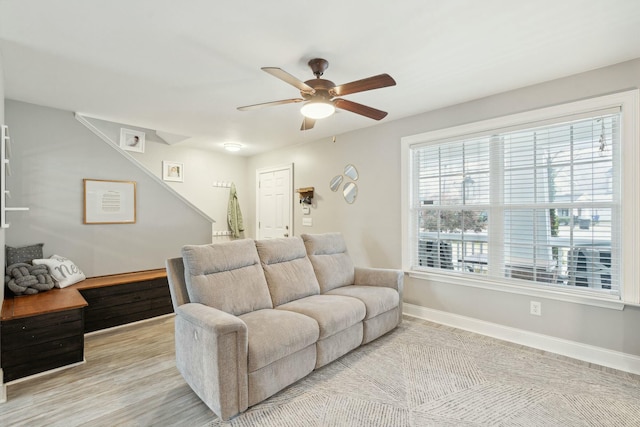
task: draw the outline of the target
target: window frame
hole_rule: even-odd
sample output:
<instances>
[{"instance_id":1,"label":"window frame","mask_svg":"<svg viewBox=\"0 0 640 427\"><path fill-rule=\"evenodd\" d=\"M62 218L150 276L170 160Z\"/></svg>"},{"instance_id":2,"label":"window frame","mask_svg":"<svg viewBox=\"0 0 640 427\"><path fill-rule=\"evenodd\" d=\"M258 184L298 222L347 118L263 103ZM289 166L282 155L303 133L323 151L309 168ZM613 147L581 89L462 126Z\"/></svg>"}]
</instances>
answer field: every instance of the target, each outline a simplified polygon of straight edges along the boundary
<instances>
[{"instance_id":1,"label":"window frame","mask_svg":"<svg viewBox=\"0 0 640 427\"><path fill-rule=\"evenodd\" d=\"M428 280L452 282L453 276L456 284L471 286L612 308L621 310L625 304L640 305L640 267L636 261L640 255L640 200L635 189L640 189L640 173L637 166L640 162L639 131L640 91L636 89L538 109L422 133L401 138L401 184L402 262L403 268L411 277ZM548 289L538 284L510 283L481 276L477 277L449 271L436 270L425 272L411 269L412 252L417 238L411 227L411 198L413 182L411 159L412 146L433 142L444 142L459 139L477 137L514 130L539 126L568 118L586 117L594 111L620 107L622 113L620 126L622 159L621 170L621 226L625 231L621 237L620 296L596 295L575 289Z\"/></svg>"}]
</instances>

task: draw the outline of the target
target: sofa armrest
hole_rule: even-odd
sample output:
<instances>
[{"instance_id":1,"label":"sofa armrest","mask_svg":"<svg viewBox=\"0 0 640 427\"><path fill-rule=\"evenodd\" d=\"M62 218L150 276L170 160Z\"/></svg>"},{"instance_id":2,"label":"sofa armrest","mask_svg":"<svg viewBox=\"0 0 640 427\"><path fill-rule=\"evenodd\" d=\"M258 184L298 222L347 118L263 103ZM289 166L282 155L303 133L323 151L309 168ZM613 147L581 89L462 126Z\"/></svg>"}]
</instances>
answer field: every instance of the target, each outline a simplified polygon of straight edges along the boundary
<instances>
[{"instance_id":1,"label":"sofa armrest","mask_svg":"<svg viewBox=\"0 0 640 427\"><path fill-rule=\"evenodd\" d=\"M194 303L180 305L176 311L175 329L176 361L178 369L191 387L214 413L226 420L248 408L248 379L247 368L248 334L246 324L238 317L205 305Z\"/></svg>"},{"instance_id":2,"label":"sofa armrest","mask_svg":"<svg viewBox=\"0 0 640 427\"><path fill-rule=\"evenodd\" d=\"M231 333L243 331L246 335L247 328L245 323L237 317L228 313L222 311L199 303L189 303L179 306L175 313L199 328L204 328L209 330L217 335L221 335Z\"/></svg>"},{"instance_id":3,"label":"sofa armrest","mask_svg":"<svg viewBox=\"0 0 640 427\"><path fill-rule=\"evenodd\" d=\"M400 324L402 320L403 306L403 290L404 272L400 270L389 269L355 267L354 285L365 286L378 286L389 287L397 290L399 295L398 314L398 324Z\"/></svg>"},{"instance_id":4,"label":"sofa armrest","mask_svg":"<svg viewBox=\"0 0 640 427\"><path fill-rule=\"evenodd\" d=\"M400 292L402 291L404 275L403 271L392 269L368 268L360 267L356 267L355 270L354 285L369 286L379 286L390 287Z\"/></svg>"}]
</instances>

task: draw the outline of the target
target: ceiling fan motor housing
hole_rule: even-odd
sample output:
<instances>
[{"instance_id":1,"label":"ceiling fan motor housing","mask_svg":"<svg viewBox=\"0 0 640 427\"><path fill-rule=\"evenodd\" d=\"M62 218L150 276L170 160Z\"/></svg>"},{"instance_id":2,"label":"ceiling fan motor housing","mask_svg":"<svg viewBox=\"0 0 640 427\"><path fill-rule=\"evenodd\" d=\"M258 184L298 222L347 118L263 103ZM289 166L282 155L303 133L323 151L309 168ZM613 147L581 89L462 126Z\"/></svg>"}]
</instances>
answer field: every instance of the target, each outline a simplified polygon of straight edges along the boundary
<instances>
[{"instance_id":1,"label":"ceiling fan motor housing","mask_svg":"<svg viewBox=\"0 0 640 427\"><path fill-rule=\"evenodd\" d=\"M314 58L316 59L311 59L308 63L308 64L316 78L318 78L323 75L324 71L328 68L329 64L330 63L326 60L321 58Z\"/></svg>"},{"instance_id":2,"label":"ceiling fan motor housing","mask_svg":"<svg viewBox=\"0 0 640 427\"><path fill-rule=\"evenodd\" d=\"M324 98L328 100L334 96L329 92L335 85L333 82L325 79L321 79L313 79L303 82L314 89L315 93L310 93L301 91L301 96L307 100L314 98L320 97Z\"/></svg>"}]
</instances>

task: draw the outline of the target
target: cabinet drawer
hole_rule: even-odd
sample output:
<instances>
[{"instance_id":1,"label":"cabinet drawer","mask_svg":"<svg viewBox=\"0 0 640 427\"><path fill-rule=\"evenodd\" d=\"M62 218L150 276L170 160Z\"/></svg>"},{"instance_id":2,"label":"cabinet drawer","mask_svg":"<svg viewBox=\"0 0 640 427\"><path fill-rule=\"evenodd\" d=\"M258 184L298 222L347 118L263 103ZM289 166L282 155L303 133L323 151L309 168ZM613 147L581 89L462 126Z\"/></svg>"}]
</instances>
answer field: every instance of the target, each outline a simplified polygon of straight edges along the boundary
<instances>
[{"instance_id":1,"label":"cabinet drawer","mask_svg":"<svg viewBox=\"0 0 640 427\"><path fill-rule=\"evenodd\" d=\"M170 293L167 285L164 287L155 287L123 293L104 294L99 296L85 297L89 304L88 311L93 311L105 308L148 301L158 298L166 297L170 298Z\"/></svg>"},{"instance_id":2,"label":"cabinet drawer","mask_svg":"<svg viewBox=\"0 0 640 427\"><path fill-rule=\"evenodd\" d=\"M161 297L150 298L142 300L137 300L121 304L106 306L98 306L88 312L86 318L87 320L92 319L107 319L111 317L117 317L137 312L142 312L151 310L160 306L171 306L171 302L170 297L161 296Z\"/></svg>"},{"instance_id":3,"label":"cabinet drawer","mask_svg":"<svg viewBox=\"0 0 640 427\"><path fill-rule=\"evenodd\" d=\"M76 335L65 338L39 343L25 347L19 347L11 349L2 349L2 361L3 369L19 368L33 364L37 366L47 365L50 359L55 359L70 353L75 354L82 361L84 342L83 335Z\"/></svg>"},{"instance_id":4,"label":"cabinet drawer","mask_svg":"<svg viewBox=\"0 0 640 427\"><path fill-rule=\"evenodd\" d=\"M104 297L122 294L127 294L139 292L144 293L151 289L158 288L166 288L168 292L168 282L166 278L159 278L155 279L131 283L121 284L111 286L107 286L98 288L84 289L80 291L82 295L91 306L93 300L94 301L98 299Z\"/></svg>"},{"instance_id":5,"label":"cabinet drawer","mask_svg":"<svg viewBox=\"0 0 640 427\"><path fill-rule=\"evenodd\" d=\"M27 348L39 344L62 339L82 334L84 322L81 318L80 320L54 325L45 325L27 330L20 330L14 333L6 333L4 322L2 326L1 347L3 353L16 348Z\"/></svg>"},{"instance_id":6,"label":"cabinet drawer","mask_svg":"<svg viewBox=\"0 0 640 427\"><path fill-rule=\"evenodd\" d=\"M82 320L83 309L76 309L52 313L15 319L2 322L2 334L10 334L20 332L27 332L44 327L51 327L62 324Z\"/></svg>"},{"instance_id":7,"label":"cabinet drawer","mask_svg":"<svg viewBox=\"0 0 640 427\"><path fill-rule=\"evenodd\" d=\"M87 312L85 323L85 332L89 332L121 325L166 314L173 312L173 308L171 302L170 297L163 297L134 303L102 308Z\"/></svg>"},{"instance_id":8,"label":"cabinet drawer","mask_svg":"<svg viewBox=\"0 0 640 427\"><path fill-rule=\"evenodd\" d=\"M7 382L71 364L83 361L84 355L83 336L78 336L55 342L45 343L37 346L37 349L42 352L42 357L33 358L34 353L30 352L24 353L24 350L6 352L2 352L2 361L4 376L4 381Z\"/></svg>"}]
</instances>

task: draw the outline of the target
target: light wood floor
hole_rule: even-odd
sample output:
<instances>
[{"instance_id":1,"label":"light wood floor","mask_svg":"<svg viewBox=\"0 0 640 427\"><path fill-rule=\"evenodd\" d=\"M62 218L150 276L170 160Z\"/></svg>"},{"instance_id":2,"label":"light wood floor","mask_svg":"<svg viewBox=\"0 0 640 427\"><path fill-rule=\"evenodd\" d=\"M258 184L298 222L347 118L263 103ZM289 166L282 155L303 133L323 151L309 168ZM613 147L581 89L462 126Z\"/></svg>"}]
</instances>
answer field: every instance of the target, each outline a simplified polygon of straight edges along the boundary
<instances>
[{"instance_id":1,"label":"light wood floor","mask_svg":"<svg viewBox=\"0 0 640 427\"><path fill-rule=\"evenodd\" d=\"M85 364L54 373L12 384L7 387L8 402L0 404L0 427L27 426L31 427L48 426L110 426L177 426L202 427L217 418L200 400L185 383L175 366L174 337L174 316L167 316L157 319L85 337ZM608 368L594 366L587 363L501 341L502 344L541 354L573 363L588 369L595 368L628 379L639 381L640 377ZM405 321L429 324L433 328L458 331L461 335L474 334L404 316Z\"/></svg>"},{"instance_id":2,"label":"light wood floor","mask_svg":"<svg viewBox=\"0 0 640 427\"><path fill-rule=\"evenodd\" d=\"M176 426L201 426L217 418L185 383L175 366L174 337L174 316L167 316L150 321L85 337L85 364L51 374L8 385L7 390L7 402L0 405L0 426Z\"/></svg>"}]
</instances>

